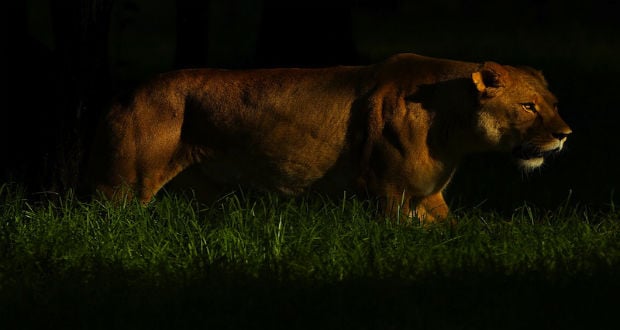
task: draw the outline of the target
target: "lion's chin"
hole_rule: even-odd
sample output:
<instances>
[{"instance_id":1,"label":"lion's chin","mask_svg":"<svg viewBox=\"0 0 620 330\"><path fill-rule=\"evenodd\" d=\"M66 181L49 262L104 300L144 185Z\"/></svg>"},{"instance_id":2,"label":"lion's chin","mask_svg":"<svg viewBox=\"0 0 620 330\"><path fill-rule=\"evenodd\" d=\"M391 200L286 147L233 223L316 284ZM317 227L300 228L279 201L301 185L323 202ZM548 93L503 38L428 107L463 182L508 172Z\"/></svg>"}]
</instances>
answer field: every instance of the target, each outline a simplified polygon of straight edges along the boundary
<instances>
[{"instance_id":1,"label":"lion's chin","mask_svg":"<svg viewBox=\"0 0 620 330\"><path fill-rule=\"evenodd\" d=\"M544 158L543 157L540 157L536 158L522 159L518 158L517 161L519 167L526 171L529 171L537 168L541 166L544 162Z\"/></svg>"},{"instance_id":2,"label":"lion's chin","mask_svg":"<svg viewBox=\"0 0 620 330\"><path fill-rule=\"evenodd\" d=\"M542 150L538 148L531 145L527 145L523 146L519 146L513 149L512 154L517 160L519 167L526 171L532 170L537 168L541 166L544 162L545 157L556 153L559 149L546 150Z\"/></svg>"}]
</instances>

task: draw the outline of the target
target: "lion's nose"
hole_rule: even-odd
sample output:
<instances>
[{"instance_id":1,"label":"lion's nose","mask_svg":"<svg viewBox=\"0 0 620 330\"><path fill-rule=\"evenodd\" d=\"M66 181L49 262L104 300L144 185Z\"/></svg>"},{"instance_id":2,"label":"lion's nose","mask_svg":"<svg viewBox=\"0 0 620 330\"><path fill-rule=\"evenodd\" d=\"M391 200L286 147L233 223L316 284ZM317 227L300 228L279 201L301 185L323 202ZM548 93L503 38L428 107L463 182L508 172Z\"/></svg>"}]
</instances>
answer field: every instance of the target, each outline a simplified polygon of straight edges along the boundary
<instances>
[{"instance_id":1,"label":"lion's nose","mask_svg":"<svg viewBox=\"0 0 620 330\"><path fill-rule=\"evenodd\" d=\"M567 136L571 134L573 132L570 130L565 130L565 131L553 133L552 134L553 137L561 141L567 138Z\"/></svg>"}]
</instances>

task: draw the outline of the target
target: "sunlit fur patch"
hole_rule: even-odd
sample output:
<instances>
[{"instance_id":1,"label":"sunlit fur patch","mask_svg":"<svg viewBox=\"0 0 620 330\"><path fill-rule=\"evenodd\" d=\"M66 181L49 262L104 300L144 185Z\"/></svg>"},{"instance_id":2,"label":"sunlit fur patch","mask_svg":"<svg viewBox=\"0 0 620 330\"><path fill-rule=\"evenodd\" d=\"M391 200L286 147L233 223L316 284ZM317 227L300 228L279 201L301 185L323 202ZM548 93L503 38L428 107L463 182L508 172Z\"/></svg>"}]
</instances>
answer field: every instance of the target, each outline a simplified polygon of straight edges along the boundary
<instances>
[{"instance_id":1,"label":"sunlit fur patch","mask_svg":"<svg viewBox=\"0 0 620 330\"><path fill-rule=\"evenodd\" d=\"M517 159L518 164L521 169L525 171L530 171L535 169L539 167L544 163L544 158L542 157L538 157L540 158L521 159Z\"/></svg>"},{"instance_id":2,"label":"sunlit fur patch","mask_svg":"<svg viewBox=\"0 0 620 330\"><path fill-rule=\"evenodd\" d=\"M483 132L487 140L493 144L499 144L501 137L500 125L497 120L493 118L493 116L485 112L481 112L478 117L478 126Z\"/></svg>"},{"instance_id":3,"label":"sunlit fur patch","mask_svg":"<svg viewBox=\"0 0 620 330\"><path fill-rule=\"evenodd\" d=\"M546 150L539 147L535 145L530 143L526 143L525 145L519 146L513 149L512 153L517 160L519 167L523 170L527 172L540 167L544 162L544 157L551 155L557 152L557 149Z\"/></svg>"}]
</instances>

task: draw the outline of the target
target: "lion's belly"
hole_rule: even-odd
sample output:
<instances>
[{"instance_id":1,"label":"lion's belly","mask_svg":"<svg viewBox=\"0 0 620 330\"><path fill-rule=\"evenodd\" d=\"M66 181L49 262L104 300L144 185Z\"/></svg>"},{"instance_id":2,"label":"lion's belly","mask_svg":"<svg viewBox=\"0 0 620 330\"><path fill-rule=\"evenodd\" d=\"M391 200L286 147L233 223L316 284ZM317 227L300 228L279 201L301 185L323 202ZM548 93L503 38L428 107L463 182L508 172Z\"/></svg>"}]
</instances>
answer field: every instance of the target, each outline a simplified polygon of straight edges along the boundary
<instances>
[{"instance_id":1,"label":"lion's belly","mask_svg":"<svg viewBox=\"0 0 620 330\"><path fill-rule=\"evenodd\" d=\"M261 153L240 148L232 148L222 152L219 152L200 163L199 167L204 176L217 185L225 189L249 188L280 192L289 195L296 195L302 193L327 174L336 162L338 155L331 152L313 155L301 152L288 153L284 152L275 154Z\"/></svg>"},{"instance_id":2,"label":"lion's belly","mask_svg":"<svg viewBox=\"0 0 620 330\"><path fill-rule=\"evenodd\" d=\"M287 194L298 194L308 189L316 182L324 177L348 149L347 133L349 130L351 101L330 98L313 100L289 100L292 96L285 95L282 102L268 102L259 97L256 102L263 105L258 107L224 108L209 109L199 113L197 119L188 118L187 122L192 122L197 129L186 133L198 135L199 147L204 149L206 157L202 158L199 165L202 173L211 181L228 189L235 189L241 186L281 192Z\"/></svg>"}]
</instances>

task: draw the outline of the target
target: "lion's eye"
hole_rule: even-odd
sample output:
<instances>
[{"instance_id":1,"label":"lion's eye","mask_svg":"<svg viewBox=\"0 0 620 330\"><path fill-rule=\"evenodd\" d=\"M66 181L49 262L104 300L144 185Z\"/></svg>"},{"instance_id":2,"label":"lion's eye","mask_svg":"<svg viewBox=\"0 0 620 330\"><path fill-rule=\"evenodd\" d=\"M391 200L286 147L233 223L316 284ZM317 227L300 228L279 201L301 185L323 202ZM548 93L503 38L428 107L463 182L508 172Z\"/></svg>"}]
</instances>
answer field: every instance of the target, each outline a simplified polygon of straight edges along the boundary
<instances>
[{"instance_id":1,"label":"lion's eye","mask_svg":"<svg viewBox=\"0 0 620 330\"><path fill-rule=\"evenodd\" d=\"M536 108L534 103L522 103L521 105L524 110L535 113L537 112Z\"/></svg>"}]
</instances>

